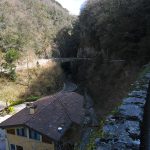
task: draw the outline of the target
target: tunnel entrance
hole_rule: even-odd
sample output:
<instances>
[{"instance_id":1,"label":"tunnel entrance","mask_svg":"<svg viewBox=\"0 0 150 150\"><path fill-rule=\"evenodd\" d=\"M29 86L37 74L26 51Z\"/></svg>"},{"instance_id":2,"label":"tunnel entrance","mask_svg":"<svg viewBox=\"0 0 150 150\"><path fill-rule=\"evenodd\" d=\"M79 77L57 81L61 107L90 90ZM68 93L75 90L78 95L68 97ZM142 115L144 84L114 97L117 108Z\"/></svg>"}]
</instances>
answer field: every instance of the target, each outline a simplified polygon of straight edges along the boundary
<instances>
[{"instance_id":1,"label":"tunnel entrance","mask_svg":"<svg viewBox=\"0 0 150 150\"><path fill-rule=\"evenodd\" d=\"M62 64L61 62L61 67L66 75L71 74L72 73L71 66L71 62L63 62Z\"/></svg>"}]
</instances>

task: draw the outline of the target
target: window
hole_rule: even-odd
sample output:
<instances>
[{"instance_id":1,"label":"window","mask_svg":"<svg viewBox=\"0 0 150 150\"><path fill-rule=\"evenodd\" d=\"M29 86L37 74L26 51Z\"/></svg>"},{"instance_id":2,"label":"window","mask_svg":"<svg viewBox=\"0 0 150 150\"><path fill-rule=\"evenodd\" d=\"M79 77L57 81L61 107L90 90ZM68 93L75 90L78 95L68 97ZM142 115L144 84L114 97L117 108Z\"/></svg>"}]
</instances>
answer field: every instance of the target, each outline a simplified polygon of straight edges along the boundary
<instances>
[{"instance_id":1,"label":"window","mask_svg":"<svg viewBox=\"0 0 150 150\"><path fill-rule=\"evenodd\" d=\"M15 147L15 145L14 144L10 144L10 150L16 150Z\"/></svg>"},{"instance_id":2,"label":"window","mask_svg":"<svg viewBox=\"0 0 150 150\"><path fill-rule=\"evenodd\" d=\"M14 134L15 136L15 129L7 129L7 133L10 134Z\"/></svg>"},{"instance_id":3,"label":"window","mask_svg":"<svg viewBox=\"0 0 150 150\"><path fill-rule=\"evenodd\" d=\"M10 146L10 150L23 150L23 147L18 145L11 144Z\"/></svg>"},{"instance_id":4,"label":"window","mask_svg":"<svg viewBox=\"0 0 150 150\"><path fill-rule=\"evenodd\" d=\"M37 132L31 129L29 129L29 138L37 140L41 141L40 140L41 135Z\"/></svg>"},{"instance_id":5,"label":"window","mask_svg":"<svg viewBox=\"0 0 150 150\"><path fill-rule=\"evenodd\" d=\"M16 145L16 150L23 150L23 147L21 146Z\"/></svg>"},{"instance_id":6,"label":"window","mask_svg":"<svg viewBox=\"0 0 150 150\"><path fill-rule=\"evenodd\" d=\"M17 135L27 137L27 129L25 128L18 128L17 130L16 128L17 134Z\"/></svg>"}]
</instances>

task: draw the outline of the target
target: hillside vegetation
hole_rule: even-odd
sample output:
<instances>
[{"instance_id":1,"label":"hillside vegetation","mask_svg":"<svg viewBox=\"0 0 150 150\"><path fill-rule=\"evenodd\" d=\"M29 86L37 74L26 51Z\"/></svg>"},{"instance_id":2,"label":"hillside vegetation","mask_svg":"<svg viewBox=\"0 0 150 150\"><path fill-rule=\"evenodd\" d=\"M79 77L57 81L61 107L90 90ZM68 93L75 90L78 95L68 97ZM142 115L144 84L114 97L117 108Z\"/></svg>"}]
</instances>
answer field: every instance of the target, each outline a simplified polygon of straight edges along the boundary
<instances>
[{"instance_id":1,"label":"hillside vegetation","mask_svg":"<svg viewBox=\"0 0 150 150\"><path fill-rule=\"evenodd\" d=\"M80 32L80 46L78 49L78 56L85 57L92 57L96 59L94 62L89 62L88 65L85 64L80 67L79 68L78 78L82 80L79 81L88 88L90 93L94 98L97 107L97 111L102 117L109 112L113 110L116 105L120 104L121 99L126 96L127 93L130 89L132 83L136 80L138 72L140 71L141 66L149 62L150 58L150 20L149 22L150 14L150 6L149 8L150 1L140 0L132 0L128 1L120 0L88 0L85 5L82 9L81 14L79 18ZM112 60L124 60L124 62L117 62L112 62ZM86 77L82 74L83 70Z\"/></svg>"},{"instance_id":2,"label":"hillside vegetation","mask_svg":"<svg viewBox=\"0 0 150 150\"><path fill-rule=\"evenodd\" d=\"M77 47L70 52L66 51L66 54L70 55L74 54L74 56L81 57L89 57L93 58L93 61L88 61L80 63L77 74L75 76L77 79L78 83L84 87L87 87L88 91L94 99L97 108L97 112L103 117L109 112L117 105L119 104L122 98L126 96L127 93L130 89L132 83L136 80L138 72L140 71L142 65L147 64L150 59L150 4L150 0L131 0L127 1L123 0L87 0L83 6L80 15L76 24L71 32L71 35L64 34L66 37L66 41L63 43L67 43L68 39L75 39ZM65 44L63 51L71 49L72 45L68 49L69 44ZM118 60L124 60L122 61L116 61Z\"/></svg>"},{"instance_id":3,"label":"hillside vegetation","mask_svg":"<svg viewBox=\"0 0 150 150\"><path fill-rule=\"evenodd\" d=\"M53 62L49 62L44 66L38 66L33 68L20 70L16 72L16 75L17 77L15 81L9 80L6 76L0 77L0 101L6 102L14 105L15 104L22 103L26 101L33 101L45 96L52 94L60 90L61 89L63 84L62 79L62 71L60 67L60 66Z\"/></svg>"},{"instance_id":4,"label":"hillside vegetation","mask_svg":"<svg viewBox=\"0 0 150 150\"><path fill-rule=\"evenodd\" d=\"M44 57L48 57L52 56L52 49L55 45L54 40L58 31L59 31L66 26L72 25L71 24L71 23L74 17L69 15L69 12L65 9L57 2L54 0L1 0L0 3L0 51L5 52L10 48L14 48L23 54L21 55L26 57L26 51L28 51L30 55L35 53L37 56Z\"/></svg>"},{"instance_id":5,"label":"hillside vegetation","mask_svg":"<svg viewBox=\"0 0 150 150\"><path fill-rule=\"evenodd\" d=\"M69 15L69 12L65 9L57 2L54 0L0 0L0 101L8 102L12 102L15 104L20 103L24 101L32 101L37 99L40 97L54 93L61 89L62 85L62 78L63 74L60 66L54 63L53 62L45 66L41 66L37 64L37 67L28 69L28 67L24 69L15 71L17 65L21 66L25 64L28 64L35 60L36 62L38 58L47 58L55 56L59 56L59 52L55 43L55 39L58 33L66 27L70 27L75 18L74 16Z\"/></svg>"},{"instance_id":6,"label":"hillside vegetation","mask_svg":"<svg viewBox=\"0 0 150 150\"><path fill-rule=\"evenodd\" d=\"M150 9L150 5L149 7L150 2L145 0L131 0L127 1L121 0L89 0L83 8L80 17L79 16L81 30L82 32L80 35L82 51L85 50L86 52L86 48L90 48L91 51L96 51L104 59L124 59L128 61L135 61L140 64L149 61L150 57L150 50L149 52L150 45L149 41L150 37L150 23L149 19Z\"/></svg>"}]
</instances>

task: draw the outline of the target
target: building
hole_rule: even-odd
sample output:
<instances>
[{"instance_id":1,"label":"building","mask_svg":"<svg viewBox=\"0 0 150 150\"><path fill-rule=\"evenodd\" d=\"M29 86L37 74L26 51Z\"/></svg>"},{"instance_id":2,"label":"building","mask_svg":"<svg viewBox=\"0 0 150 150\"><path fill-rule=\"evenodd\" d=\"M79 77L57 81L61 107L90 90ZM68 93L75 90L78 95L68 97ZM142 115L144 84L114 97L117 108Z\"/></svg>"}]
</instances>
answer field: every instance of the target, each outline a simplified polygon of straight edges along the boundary
<instances>
[{"instance_id":1,"label":"building","mask_svg":"<svg viewBox=\"0 0 150 150\"><path fill-rule=\"evenodd\" d=\"M58 149L67 150L71 150L74 144L78 137L79 129L82 124L84 118L85 112L83 107L84 103L84 97L74 92L60 92L54 95L45 97L33 103L26 104L28 106L16 114L0 124L1 128L5 129L6 135L7 150L60 150Z\"/></svg>"}]
</instances>

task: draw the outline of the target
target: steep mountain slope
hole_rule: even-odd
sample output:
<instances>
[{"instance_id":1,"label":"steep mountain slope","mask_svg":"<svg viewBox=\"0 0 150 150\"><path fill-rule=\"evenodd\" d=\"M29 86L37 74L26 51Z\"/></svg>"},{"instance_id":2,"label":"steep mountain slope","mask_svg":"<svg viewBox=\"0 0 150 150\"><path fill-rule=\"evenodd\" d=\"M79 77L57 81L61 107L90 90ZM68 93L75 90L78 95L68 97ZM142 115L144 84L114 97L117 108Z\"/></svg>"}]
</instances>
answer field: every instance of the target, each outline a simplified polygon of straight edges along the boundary
<instances>
[{"instance_id":1,"label":"steep mountain slope","mask_svg":"<svg viewBox=\"0 0 150 150\"><path fill-rule=\"evenodd\" d=\"M66 56L89 57L93 58L93 61L80 62L78 66L78 70L76 74L73 74L80 85L87 88L88 92L94 98L98 114L103 117L114 108L129 91L132 83L136 80L138 73L143 65L149 63L150 59L150 15L150 0L127 0L129 1L121 0L87 0L82 8L81 13L72 31L69 29L60 34L58 39L64 36L66 37L64 41L61 40L62 44L60 49L63 53L60 54L69 54ZM75 41L75 46L67 41ZM68 30L69 30L71 34L68 34Z\"/></svg>"},{"instance_id":2,"label":"steep mountain slope","mask_svg":"<svg viewBox=\"0 0 150 150\"><path fill-rule=\"evenodd\" d=\"M62 7L59 3L54 0L1 0L0 3L0 50L4 52L8 50L10 48L15 48L15 49L23 52L24 51L33 51L37 54L46 57L47 57L52 54L50 54L51 50L54 45L53 41L58 31L59 31L64 27L70 25L73 17L69 15L68 11Z\"/></svg>"},{"instance_id":3,"label":"steep mountain slope","mask_svg":"<svg viewBox=\"0 0 150 150\"><path fill-rule=\"evenodd\" d=\"M148 18L150 13L149 1L141 0L132 0L128 1L120 0L89 0L86 5L83 9L80 18L80 24L82 32L81 37L81 44L83 49L90 48L92 52L94 50L97 52L105 59L109 58L110 59L114 58L119 59L125 59L131 61L139 61L139 63L144 63L150 59L149 55L149 51L150 45L148 42L150 37L149 30L150 30L149 25L150 23Z\"/></svg>"},{"instance_id":4,"label":"steep mountain slope","mask_svg":"<svg viewBox=\"0 0 150 150\"><path fill-rule=\"evenodd\" d=\"M102 115L107 113L119 102L122 97L126 96L127 91L129 90L132 83L136 78L139 70L143 64L149 63L150 59L150 41L149 43L150 35L150 20L149 22L150 14L150 1L142 0L131 0L127 1L121 0L88 0L83 8L79 17L80 35L80 45L78 49L78 57L94 57L96 61L80 65L78 73L78 79L80 79L80 83L82 83L88 88L95 100L97 104L98 110ZM125 62L115 61L111 60L120 60L121 58Z\"/></svg>"}]
</instances>

